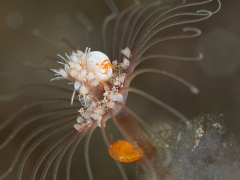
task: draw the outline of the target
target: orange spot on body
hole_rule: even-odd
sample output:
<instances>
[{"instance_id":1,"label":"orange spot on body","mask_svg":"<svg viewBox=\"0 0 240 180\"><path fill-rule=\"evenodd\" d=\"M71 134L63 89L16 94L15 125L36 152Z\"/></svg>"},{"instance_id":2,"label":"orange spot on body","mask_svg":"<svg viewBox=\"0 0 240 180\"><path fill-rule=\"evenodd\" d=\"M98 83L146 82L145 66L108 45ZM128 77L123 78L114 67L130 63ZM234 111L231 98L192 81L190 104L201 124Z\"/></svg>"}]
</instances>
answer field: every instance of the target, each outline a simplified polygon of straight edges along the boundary
<instances>
[{"instance_id":1,"label":"orange spot on body","mask_svg":"<svg viewBox=\"0 0 240 180\"><path fill-rule=\"evenodd\" d=\"M113 67L113 66L110 62L109 60L105 60L102 62L102 66L104 69L108 69L109 67Z\"/></svg>"},{"instance_id":2,"label":"orange spot on body","mask_svg":"<svg viewBox=\"0 0 240 180\"><path fill-rule=\"evenodd\" d=\"M107 58L107 60L104 60L102 63L103 68L105 65L110 64L110 62ZM105 64L106 63L108 64Z\"/></svg>"},{"instance_id":3,"label":"orange spot on body","mask_svg":"<svg viewBox=\"0 0 240 180\"><path fill-rule=\"evenodd\" d=\"M105 70L107 71L104 72L100 72L99 70L100 73L105 74L106 74L109 68L114 66L111 64L109 59L104 60L101 64L102 65L96 64L97 65L104 69Z\"/></svg>"},{"instance_id":4,"label":"orange spot on body","mask_svg":"<svg viewBox=\"0 0 240 180\"><path fill-rule=\"evenodd\" d=\"M109 153L111 157L121 162L129 163L132 162L139 160L142 156L143 154L143 150L141 148L135 149L132 145L132 144L124 140L120 140L110 145L109 149ZM114 154L112 153L113 150ZM111 150L112 147L112 151Z\"/></svg>"}]
</instances>

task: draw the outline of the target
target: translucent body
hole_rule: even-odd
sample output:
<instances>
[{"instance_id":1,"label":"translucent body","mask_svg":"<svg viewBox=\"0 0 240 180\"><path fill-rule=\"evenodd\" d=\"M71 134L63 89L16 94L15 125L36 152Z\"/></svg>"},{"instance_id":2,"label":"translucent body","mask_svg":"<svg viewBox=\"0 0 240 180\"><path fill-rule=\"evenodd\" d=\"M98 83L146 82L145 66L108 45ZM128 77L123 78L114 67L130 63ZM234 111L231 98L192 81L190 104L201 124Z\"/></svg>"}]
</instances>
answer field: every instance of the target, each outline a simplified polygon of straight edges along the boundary
<instances>
[{"instance_id":1,"label":"translucent body","mask_svg":"<svg viewBox=\"0 0 240 180\"><path fill-rule=\"evenodd\" d=\"M103 53L99 51L93 51L89 53L88 65L87 66L88 71L93 72L95 74L97 79L103 82L106 82L112 75L112 70L110 61L108 57L108 56Z\"/></svg>"}]
</instances>

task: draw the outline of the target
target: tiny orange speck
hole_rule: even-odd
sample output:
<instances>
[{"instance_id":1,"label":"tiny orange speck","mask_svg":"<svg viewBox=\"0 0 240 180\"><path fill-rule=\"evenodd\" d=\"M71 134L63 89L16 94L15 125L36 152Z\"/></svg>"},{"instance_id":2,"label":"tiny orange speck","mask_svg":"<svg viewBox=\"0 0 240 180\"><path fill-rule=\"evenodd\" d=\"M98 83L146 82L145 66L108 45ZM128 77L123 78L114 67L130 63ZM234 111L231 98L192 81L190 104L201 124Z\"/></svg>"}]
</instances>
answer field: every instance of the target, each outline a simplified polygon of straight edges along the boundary
<instances>
[{"instance_id":1,"label":"tiny orange speck","mask_svg":"<svg viewBox=\"0 0 240 180\"><path fill-rule=\"evenodd\" d=\"M121 162L129 163L132 162L139 160L142 156L143 154L143 150L141 148L137 149L135 149L132 145L132 144L127 141L123 140L119 140L114 143L110 145L109 149L109 153L111 157ZM115 154L116 158L114 156L112 153L111 148Z\"/></svg>"}]
</instances>

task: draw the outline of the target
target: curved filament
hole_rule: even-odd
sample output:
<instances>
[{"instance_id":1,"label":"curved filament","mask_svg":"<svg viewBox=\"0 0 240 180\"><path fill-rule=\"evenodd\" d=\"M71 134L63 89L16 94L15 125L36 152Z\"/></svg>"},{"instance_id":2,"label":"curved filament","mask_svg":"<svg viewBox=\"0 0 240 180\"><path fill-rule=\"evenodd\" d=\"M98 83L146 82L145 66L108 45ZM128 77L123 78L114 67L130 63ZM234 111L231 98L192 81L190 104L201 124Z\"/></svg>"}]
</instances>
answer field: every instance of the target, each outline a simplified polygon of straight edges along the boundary
<instances>
[{"instance_id":1,"label":"curved filament","mask_svg":"<svg viewBox=\"0 0 240 180\"><path fill-rule=\"evenodd\" d=\"M17 153L14 158L11 165L10 166L8 170L4 174L0 176L0 180L4 179L12 170L15 166L16 164L19 160L20 155L22 151L28 142L38 134L44 130L56 124L57 122L58 124L58 121L67 117L69 117L73 115L76 116L76 114L72 114L67 116L66 116L56 119L53 121L40 127L27 136L23 141L18 149ZM22 173L19 169L19 174L21 179L21 173ZM24 157L23 160L24 161L25 161ZM24 166L24 163L23 164Z\"/></svg>"},{"instance_id":2,"label":"curved filament","mask_svg":"<svg viewBox=\"0 0 240 180\"><path fill-rule=\"evenodd\" d=\"M201 35L201 30L197 28L189 27L183 28L182 32L189 32L191 31L196 33L188 35L171 36L170 36L162 38L157 38L154 40L146 44L141 50L141 52L138 57L139 57L148 49L152 46L160 42L166 41L167 40L180 39L189 38L193 38L197 37Z\"/></svg>"},{"instance_id":3,"label":"curved filament","mask_svg":"<svg viewBox=\"0 0 240 180\"><path fill-rule=\"evenodd\" d=\"M89 155L89 147L91 136L93 132L96 128L97 127L97 123L96 121L92 123L91 126L88 131L85 139L84 150L84 154L86 166L88 174L90 180L93 180L94 179L93 176L90 164Z\"/></svg>"},{"instance_id":4,"label":"curved filament","mask_svg":"<svg viewBox=\"0 0 240 180\"><path fill-rule=\"evenodd\" d=\"M162 17L172 11L182 8L195 6L200 5L206 4L213 1L214 0L207 0L209 1L197 2L185 4L182 4L174 6L171 6L168 8L163 12L156 16L152 22L151 20L151 24L147 26L143 32L143 36L147 37L150 33L150 31L152 35L152 30L165 20L167 19L165 19L161 20ZM221 4L219 0L218 0L219 4L218 10L217 10L214 12L207 11L205 10L201 10L197 11L197 13L204 12L208 14L210 13L211 15L217 12L221 6ZM189 16L190 14L195 15L207 15L205 14L198 14L190 13ZM188 13L182 13L182 15L186 15ZM166 16L168 20L170 16ZM174 16L177 14L173 15Z\"/></svg>"},{"instance_id":5,"label":"curved filament","mask_svg":"<svg viewBox=\"0 0 240 180\"><path fill-rule=\"evenodd\" d=\"M190 16L188 15L195 16L205 16L203 17L198 19L188 20L178 21L161 26L157 28L150 32L152 33L150 34L144 38L142 38L141 42L137 43L139 44L135 46L133 51L138 54L140 52L144 51L143 48L146 50L148 48L144 47L147 42L156 34L161 31L169 27L171 27L184 24L197 22L202 21L209 18L212 15L211 12L207 11L205 13L205 11L201 13L183 13L175 14L171 16L166 16L168 17L164 18L164 21L174 17L183 16Z\"/></svg>"},{"instance_id":6,"label":"curved filament","mask_svg":"<svg viewBox=\"0 0 240 180\"><path fill-rule=\"evenodd\" d=\"M71 115L64 116L60 118L54 120L48 123L41 126L35 130L22 142L21 147L18 151L19 156L21 152L25 145L38 134L46 129L55 125L58 125L57 126L47 132L34 142L24 155L20 163L18 173L18 179L20 180L22 176L24 166L27 160L31 153L35 150L37 146L49 137L54 134L70 125L74 122L76 118L67 121L66 120L65 119L70 117L72 116L76 116L76 114L69 114ZM62 121L66 121L66 122L63 123L59 125L58 124L62 122ZM19 159L17 157L16 155L15 159ZM15 166L11 166L12 169Z\"/></svg>"},{"instance_id":7,"label":"curved filament","mask_svg":"<svg viewBox=\"0 0 240 180\"><path fill-rule=\"evenodd\" d=\"M64 140L71 134L75 132L76 130L72 128L71 128L65 132L49 145L47 149L45 149L45 150L39 158L34 167L31 175L31 180L35 180L37 172L39 168L43 161L50 152L60 143Z\"/></svg>"},{"instance_id":8,"label":"curved filament","mask_svg":"<svg viewBox=\"0 0 240 180\"><path fill-rule=\"evenodd\" d=\"M79 109L79 107L72 107L70 108L63 108L51 110L40 113L35 115L28 118L22 122L15 128L14 129L11 134L10 134L8 138L6 138L4 142L0 145L0 150L4 148L16 135L21 129L22 131L22 128L28 125L28 124L33 122L41 118L45 117L58 113L66 111L75 110Z\"/></svg>"},{"instance_id":9,"label":"curved filament","mask_svg":"<svg viewBox=\"0 0 240 180\"><path fill-rule=\"evenodd\" d=\"M59 153L63 152L62 151L65 147L69 147L75 138L74 138L77 134L78 132L77 131L72 128L72 130L74 130L74 132L73 132L66 138L65 139L62 143L58 145L52 154L49 158L47 162L41 175L41 180L44 180L50 167L52 163Z\"/></svg>"},{"instance_id":10,"label":"curved filament","mask_svg":"<svg viewBox=\"0 0 240 180\"><path fill-rule=\"evenodd\" d=\"M62 57L60 62L59 59L53 56L49 56L51 55L43 57L40 61L42 61L41 64L35 63L31 61L24 61L23 63L24 65L33 67L38 69L43 68L47 68L45 69L47 70L45 71L51 72L53 71L49 70L50 69L45 67L47 66L46 65L50 62L54 62L54 63L56 62L61 64L65 64L61 61L63 61ZM29 73L27 71L27 73L21 73L24 75L22 76L26 76L23 74L25 74ZM29 72L30 74L29 75L33 74L31 73L32 71ZM21 78L21 74L19 74L20 76Z\"/></svg>"},{"instance_id":11,"label":"curved filament","mask_svg":"<svg viewBox=\"0 0 240 180\"><path fill-rule=\"evenodd\" d=\"M125 15L136 6L134 5L132 6L131 6L123 10L118 16L115 22L114 28L113 31L111 46L111 58L112 60L118 58L115 56L116 52L116 43L117 45L116 41L119 27L120 22L124 15Z\"/></svg>"},{"instance_id":12,"label":"curved filament","mask_svg":"<svg viewBox=\"0 0 240 180\"><path fill-rule=\"evenodd\" d=\"M134 29L137 24L137 23L142 15L143 14L149 9L152 7L159 6L163 3L160 1L156 1L156 2L145 4L141 7L143 7L142 9L140 8L136 15L136 17L134 17L133 22L132 20L130 24L129 22L128 29L128 33L126 34L126 38L124 38L125 42L124 43L129 46L130 44L129 45L130 38L132 35Z\"/></svg>"},{"instance_id":13,"label":"curved filament","mask_svg":"<svg viewBox=\"0 0 240 180\"><path fill-rule=\"evenodd\" d=\"M147 98L148 99L154 102L160 106L167 110L179 118L184 122L186 122L184 123L190 122L185 116L173 108L161 101L149 94L138 89L132 88L123 88L119 91L121 91L121 93L129 92L133 92Z\"/></svg>"},{"instance_id":14,"label":"curved filament","mask_svg":"<svg viewBox=\"0 0 240 180\"><path fill-rule=\"evenodd\" d=\"M170 77L178 81L184 85L188 87L189 87L190 91L194 94L198 94L199 93L199 89L190 83L183 79L171 73L168 73L168 72L156 69L147 68L145 69L141 69L137 70L130 74L128 78L126 79L125 83L125 87L129 87L130 83L134 77L135 78L138 75L144 73L149 73L147 72L155 73L159 73Z\"/></svg>"},{"instance_id":15,"label":"curved filament","mask_svg":"<svg viewBox=\"0 0 240 180\"><path fill-rule=\"evenodd\" d=\"M149 21L151 20L149 19L153 17L152 16L158 12L162 11L162 10L167 8L170 6L161 6L157 9L149 14L150 15L146 15L141 21L140 23L139 21L139 25L135 28L135 32L131 37L131 39L129 43L129 46L132 48L136 38L144 24ZM158 5L158 2L160 6L161 5L162 2L160 1L158 1L156 5Z\"/></svg>"},{"instance_id":16,"label":"curved filament","mask_svg":"<svg viewBox=\"0 0 240 180\"><path fill-rule=\"evenodd\" d=\"M0 77L9 78L20 78L34 75L34 74L42 72L52 72L47 68L41 67L36 69L35 69L28 72L22 73L10 73L2 72L0 73Z\"/></svg>"},{"instance_id":17,"label":"curved filament","mask_svg":"<svg viewBox=\"0 0 240 180\"><path fill-rule=\"evenodd\" d=\"M69 150L66 166L66 180L70 180L70 174L71 164L73 156L74 153L78 145L82 139L86 134L89 129L89 128L90 127L86 126L81 129L80 130L76 138L76 139L71 146L70 151Z\"/></svg>"},{"instance_id":18,"label":"curved filament","mask_svg":"<svg viewBox=\"0 0 240 180\"><path fill-rule=\"evenodd\" d=\"M66 46L66 45L70 47L71 49L75 49L68 40L64 38L60 40L58 40L53 37L45 32L42 31L42 30L35 28L34 28L30 31L32 31L32 34L38 37L51 43L57 46L62 47Z\"/></svg>"},{"instance_id":19,"label":"curved filament","mask_svg":"<svg viewBox=\"0 0 240 180\"><path fill-rule=\"evenodd\" d=\"M48 99L41 99L32 101L27 103L23 105L13 112L11 116L6 119L1 125L0 123L0 131L1 131L8 125L21 113L25 110L36 105L47 103L55 103L60 102L64 103L65 102L69 103L69 99L55 98L52 98Z\"/></svg>"},{"instance_id":20,"label":"curved filament","mask_svg":"<svg viewBox=\"0 0 240 180\"><path fill-rule=\"evenodd\" d=\"M32 84L30 85L23 86L19 88L15 91L14 92L7 95L0 95L0 101L8 101L12 100L16 98L21 94L27 90L33 88L39 89L38 90L42 88L45 89L56 90L61 92L68 93L72 94L72 91L67 89L55 86L50 85L38 84Z\"/></svg>"},{"instance_id":21,"label":"curved filament","mask_svg":"<svg viewBox=\"0 0 240 180\"><path fill-rule=\"evenodd\" d=\"M138 149L138 147L142 148L144 152L144 157L146 157L147 161L142 163L146 164L155 154L155 148L150 141L144 132L136 121L134 117L132 116L127 112L123 109L122 109L115 115L113 115L113 112L112 112L111 117L116 125L127 141L131 143L135 149ZM112 110L110 110L111 113Z\"/></svg>"},{"instance_id":22,"label":"curved filament","mask_svg":"<svg viewBox=\"0 0 240 180\"><path fill-rule=\"evenodd\" d=\"M87 42L87 46L90 47L91 45L91 43L89 37L89 33L87 33L93 29L93 24L91 22L83 12L78 10L79 11L75 12L75 17L84 25L84 29L85 37Z\"/></svg>"},{"instance_id":23,"label":"curved filament","mask_svg":"<svg viewBox=\"0 0 240 180\"><path fill-rule=\"evenodd\" d=\"M103 137L105 143L108 149L109 146L110 148L110 149L111 152L114 158L114 160L117 165L118 168L122 176L123 180L128 180L127 176L121 164L121 163L116 160L115 161L116 157L115 159L116 156L111 147L110 146L110 142L109 141L106 134L104 126L105 126L105 123L108 118L109 118L108 115L109 114L105 115L105 118L104 116L101 122L101 133Z\"/></svg>"},{"instance_id":24,"label":"curved filament","mask_svg":"<svg viewBox=\"0 0 240 180\"><path fill-rule=\"evenodd\" d=\"M138 56L140 51L141 52L142 52L142 48L149 40L153 36L160 31L169 27L170 27L182 24L191 23L201 21L208 18L213 14L217 12L220 9L221 5L220 1L218 0L219 5L218 10L217 10L213 12L205 10L199 10L195 12L177 13L173 13L173 15L169 15L170 12L181 8L190 7L205 4L211 2L212 0L208 1L206 1L194 3L183 4L175 6L165 7L164 7L160 10L161 12L156 15L154 16L156 17L152 17L153 21L150 21L150 23L146 25L146 26L141 32L138 39L134 44L134 49L133 47L132 52L133 56L132 59L137 61L139 59L134 56ZM205 16L203 17L198 19L179 21L171 23L158 27L157 26L163 22L174 17L178 17L179 16ZM133 34L136 38L137 33ZM152 13L150 17L154 15L154 13Z\"/></svg>"},{"instance_id":25,"label":"curved filament","mask_svg":"<svg viewBox=\"0 0 240 180\"><path fill-rule=\"evenodd\" d=\"M122 48L123 48L124 39L125 41L126 39L126 33L130 33L126 30L128 30L128 27L131 20L136 13L144 7L144 5L139 5L141 6L138 6L132 10L128 16L125 22L124 21L124 26L122 32L122 34L120 40L119 47ZM121 55L119 52L118 60L119 58L120 60Z\"/></svg>"},{"instance_id":26,"label":"curved filament","mask_svg":"<svg viewBox=\"0 0 240 180\"><path fill-rule=\"evenodd\" d=\"M110 113L111 117L115 124L118 128L126 140L131 143L133 147L137 150L141 147L144 153L142 157L139 161L140 164L145 165L151 174L152 178L150 178L156 180L156 169L155 169L150 165L149 164L156 154L156 149L148 138L145 133L136 121L136 119L123 109L122 109L115 115L114 116L114 112L111 108Z\"/></svg>"},{"instance_id":27,"label":"curved filament","mask_svg":"<svg viewBox=\"0 0 240 180\"><path fill-rule=\"evenodd\" d=\"M168 165L171 161L171 155L170 150L166 147L167 145L157 133L153 131L151 127L142 119L135 113L125 105L121 103L117 102L115 102L115 104L120 106L130 114L135 117L135 118L138 122L139 123L151 133L152 133L157 140L161 143L163 148L164 148L165 152L167 155L167 160L166 158L165 162L161 162L160 165L161 163L164 167Z\"/></svg>"},{"instance_id":28,"label":"curved filament","mask_svg":"<svg viewBox=\"0 0 240 180\"><path fill-rule=\"evenodd\" d=\"M139 60L136 65L137 65L142 62L149 59L158 58L163 58L176 60L185 61L199 61L203 59L203 55L201 52L198 57L185 57L173 56L169 55L157 54L152 54L145 56L141 57Z\"/></svg>"},{"instance_id":29,"label":"curved filament","mask_svg":"<svg viewBox=\"0 0 240 180\"><path fill-rule=\"evenodd\" d=\"M57 174L60 163L64 155L68 149L71 144L75 141L77 140L77 138L83 139L81 138L84 136L78 137L80 136L78 135L83 133L76 132L74 136L74 138L73 136L70 140L63 148L60 152L55 162L54 166L53 175L52 179L55 180L57 180Z\"/></svg>"},{"instance_id":30,"label":"curved filament","mask_svg":"<svg viewBox=\"0 0 240 180\"><path fill-rule=\"evenodd\" d=\"M119 12L118 13L118 9L115 3L111 0L105 0L105 1L111 10L112 12L112 14L106 17L103 23L102 30L102 41L103 51L106 55L106 48L107 50L106 43L106 28L108 23L112 20L116 18Z\"/></svg>"},{"instance_id":31,"label":"curved filament","mask_svg":"<svg viewBox=\"0 0 240 180\"><path fill-rule=\"evenodd\" d=\"M160 56L159 58L163 55L152 55L146 56L141 58L142 54L148 49L152 46L160 42L166 41L169 40L179 39L188 38L193 38L199 36L201 34L201 30L197 29L198 28L186 27L188 28L183 28L183 32L187 32L191 31L195 32L195 34L189 35L170 36L169 36L161 38L157 38L154 40L146 44L138 54L136 54L136 55L129 67L128 72L132 72L138 64L144 60L149 59L147 58L155 57L153 58ZM168 56L167 57L171 58L171 57L179 59L181 57ZM200 58L196 58L197 60L203 57L202 56L201 53L199 57ZM189 59L191 59L190 57Z\"/></svg>"}]
</instances>

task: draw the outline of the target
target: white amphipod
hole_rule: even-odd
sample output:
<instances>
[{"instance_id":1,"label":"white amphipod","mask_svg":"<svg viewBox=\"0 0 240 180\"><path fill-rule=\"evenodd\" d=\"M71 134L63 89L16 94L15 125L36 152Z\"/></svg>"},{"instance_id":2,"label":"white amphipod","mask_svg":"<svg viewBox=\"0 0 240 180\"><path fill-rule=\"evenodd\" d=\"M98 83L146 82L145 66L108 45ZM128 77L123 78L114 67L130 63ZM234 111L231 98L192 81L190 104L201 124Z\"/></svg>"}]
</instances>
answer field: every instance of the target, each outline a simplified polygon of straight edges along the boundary
<instances>
[{"instance_id":1,"label":"white amphipod","mask_svg":"<svg viewBox=\"0 0 240 180\"><path fill-rule=\"evenodd\" d=\"M130 50L127 46L126 48L121 50L121 53L128 58L131 58L132 55Z\"/></svg>"},{"instance_id":2,"label":"white amphipod","mask_svg":"<svg viewBox=\"0 0 240 180\"><path fill-rule=\"evenodd\" d=\"M73 127L77 130L80 131L85 127L87 127L85 126L91 127L92 121L90 120L85 120L81 121L81 123L76 124L75 123Z\"/></svg>"},{"instance_id":3,"label":"white amphipod","mask_svg":"<svg viewBox=\"0 0 240 180\"><path fill-rule=\"evenodd\" d=\"M102 82L106 82L112 75L112 71L113 73L112 67L113 65L111 64L109 59L108 56L103 53L99 51L93 51L89 53L89 57L87 63L87 68L88 72L91 72L95 74L97 79Z\"/></svg>"}]
</instances>

